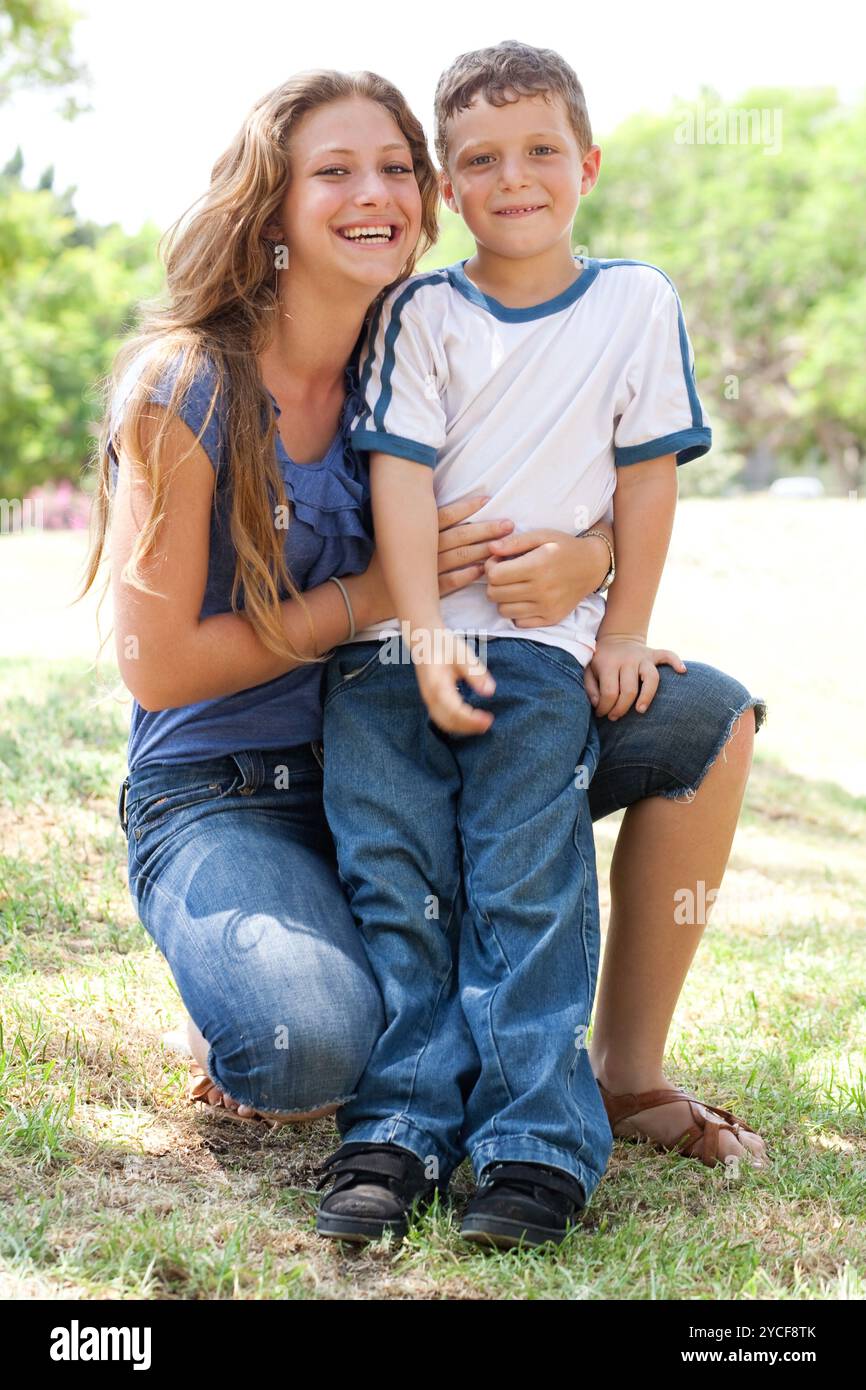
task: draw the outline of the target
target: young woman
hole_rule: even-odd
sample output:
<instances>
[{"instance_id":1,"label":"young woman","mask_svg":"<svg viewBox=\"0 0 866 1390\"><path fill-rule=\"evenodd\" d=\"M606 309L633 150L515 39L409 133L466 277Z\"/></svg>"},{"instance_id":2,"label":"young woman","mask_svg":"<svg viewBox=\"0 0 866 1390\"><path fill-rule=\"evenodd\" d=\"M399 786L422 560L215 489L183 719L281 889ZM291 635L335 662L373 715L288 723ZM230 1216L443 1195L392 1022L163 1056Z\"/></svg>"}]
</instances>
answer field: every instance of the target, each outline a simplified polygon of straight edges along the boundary
<instances>
[{"instance_id":1,"label":"young woman","mask_svg":"<svg viewBox=\"0 0 866 1390\"><path fill-rule=\"evenodd\" d=\"M189 1015L196 1098L250 1122L287 1123L330 1113L351 1095L382 1024L381 1002L340 886L322 803L321 658L350 634L345 588L358 626L382 622L392 610L370 538L366 468L347 445L356 355L369 311L383 289L407 275L435 237L438 188L422 130L397 89L373 74L299 74L259 101L214 170L209 190L172 236L167 255L167 298L121 355L102 441L97 529L85 588L94 581L111 519L111 563L118 661L134 701L126 777L118 810L128 837L130 891L140 918L169 963ZM730 1113L670 1087L661 1068L666 1035L702 929L674 923L674 894L685 887L717 888L726 866L763 706L735 680L698 663L677 675L659 651L659 687L647 712L600 718L601 760L591 788L594 819L627 806L613 861L611 914L590 1054L615 1133L641 1136L712 1165L728 1154L763 1156L764 1141ZM509 539L511 526L471 523L480 498L440 511L440 575L443 594L479 579L490 556L489 593L505 610L516 582L540 621L556 621L602 582L610 564L605 542L541 531ZM608 713L614 699L586 686Z\"/></svg>"}]
</instances>

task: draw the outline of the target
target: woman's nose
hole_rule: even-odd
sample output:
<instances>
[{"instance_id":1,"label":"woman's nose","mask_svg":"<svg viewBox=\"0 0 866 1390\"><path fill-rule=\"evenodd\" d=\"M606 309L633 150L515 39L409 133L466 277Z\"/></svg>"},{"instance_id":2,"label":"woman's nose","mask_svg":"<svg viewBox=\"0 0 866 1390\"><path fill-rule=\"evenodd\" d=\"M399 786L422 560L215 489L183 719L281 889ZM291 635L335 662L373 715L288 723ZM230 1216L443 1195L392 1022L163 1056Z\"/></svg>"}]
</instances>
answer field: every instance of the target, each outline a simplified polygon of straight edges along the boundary
<instances>
[{"instance_id":1,"label":"woman's nose","mask_svg":"<svg viewBox=\"0 0 866 1390\"><path fill-rule=\"evenodd\" d=\"M355 201L359 203L387 203L389 199L389 192L386 182L378 172L372 171L361 177L355 196Z\"/></svg>"}]
</instances>

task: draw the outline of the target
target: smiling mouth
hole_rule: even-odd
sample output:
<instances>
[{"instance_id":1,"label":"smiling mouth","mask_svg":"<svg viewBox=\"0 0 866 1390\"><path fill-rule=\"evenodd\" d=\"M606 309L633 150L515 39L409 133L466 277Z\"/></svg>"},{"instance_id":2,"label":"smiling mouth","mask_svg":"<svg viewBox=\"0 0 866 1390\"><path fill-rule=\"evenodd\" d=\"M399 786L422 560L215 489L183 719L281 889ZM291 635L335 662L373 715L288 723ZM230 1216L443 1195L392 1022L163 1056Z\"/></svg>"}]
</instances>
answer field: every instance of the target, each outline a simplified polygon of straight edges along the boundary
<instances>
[{"instance_id":1,"label":"smiling mouth","mask_svg":"<svg viewBox=\"0 0 866 1390\"><path fill-rule=\"evenodd\" d=\"M394 224L356 224L334 229L336 234L343 240L361 246L382 246L392 244L399 239L402 229Z\"/></svg>"},{"instance_id":2,"label":"smiling mouth","mask_svg":"<svg viewBox=\"0 0 866 1390\"><path fill-rule=\"evenodd\" d=\"M515 207L497 210L495 215L503 217L518 217L531 214L542 209L546 205L527 205L525 206Z\"/></svg>"}]
</instances>

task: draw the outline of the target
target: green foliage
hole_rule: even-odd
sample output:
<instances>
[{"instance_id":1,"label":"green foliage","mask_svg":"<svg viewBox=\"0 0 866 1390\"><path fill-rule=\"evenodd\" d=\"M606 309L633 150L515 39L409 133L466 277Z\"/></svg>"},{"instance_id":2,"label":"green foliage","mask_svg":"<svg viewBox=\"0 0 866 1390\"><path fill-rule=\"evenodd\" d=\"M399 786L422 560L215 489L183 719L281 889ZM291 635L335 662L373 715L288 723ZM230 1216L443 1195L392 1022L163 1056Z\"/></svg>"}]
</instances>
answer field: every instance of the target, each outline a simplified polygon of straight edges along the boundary
<instances>
[{"instance_id":1,"label":"green foliage","mask_svg":"<svg viewBox=\"0 0 866 1390\"><path fill-rule=\"evenodd\" d=\"M439 223L439 237L435 245L419 265L418 271L431 271L469 258L474 252L474 241L463 220L443 205L440 210Z\"/></svg>"},{"instance_id":2,"label":"green foliage","mask_svg":"<svg viewBox=\"0 0 866 1390\"><path fill-rule=\"evenodd\" d=\"M154 248L159 234L151 225L130 237L116 225L98 229L77 219L68 193L59 197L46 187L33 191L22 186L15 174L0 175L0 358L4 363L4 383L0 398L0 449L3 496L19 497L51 477L77 479L91 452L93 435L101 410L96 387L108 371L125 329L130 326L136 302L157 293L161 279Z\"/></svg>"},{"instance_id":3,"label":"green foliage","mask_svg":"<svg viewBox=\"0 0 866 1390\"><path fill-rule=\"evenodd\" d=\"M16 89L43 87L63 89L86 80L86 71L72 56L72 32L77 16L63 0L0 0L0 105L8 100ZM62 108L65 117L72 118L84 108L73 95L68 95Z\"/></svg>"},{"instance_id":4,"label":"green foliage","mask_svg":"<svg viewBox=\"0 0 866 1390\"><path fill-rule=\"evenodd\" d=\"M866 444L866 399L853 386L858 350L856 303L860 302L859 340L862 345L862 302L866 287L866 186L861 159L866 133L866 102L851 111L840 106L833 91L764 89L747 92L736 109L722 103L717 93L705 90L700 101L663 116L636 116L622 125L605 145L599 185L579 210L574 239L587 244L595 257L625 256L658 264L674 279L683 300L704 401L715 428L716 448L748 458L767 452L793 464L813 460L816 442L841 483L843 470L862 476L862 457ZM690 139L715 112L724 116L723 143ZM755 125L752 139L738 140L734 117L742 111L764 116L765 130ZM683 116L692 117L692 132L685 130Z\"/></svg>"}]
</instances>

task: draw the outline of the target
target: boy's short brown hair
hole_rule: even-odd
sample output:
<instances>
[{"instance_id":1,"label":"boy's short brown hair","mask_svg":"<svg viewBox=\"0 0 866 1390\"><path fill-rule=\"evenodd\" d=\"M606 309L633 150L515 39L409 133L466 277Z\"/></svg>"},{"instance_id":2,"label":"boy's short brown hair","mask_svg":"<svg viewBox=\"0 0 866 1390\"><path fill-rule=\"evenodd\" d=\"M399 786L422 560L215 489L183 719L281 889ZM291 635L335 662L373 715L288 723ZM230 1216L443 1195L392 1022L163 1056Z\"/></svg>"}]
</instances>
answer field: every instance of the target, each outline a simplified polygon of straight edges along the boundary
<instances>
[{"instance_id":1,"label":"boy's short brown hair","mask_svg":"<svg viewBox=\"0 0 866 1390\"><path fill-rule=\"evenodd\" d=\"M435 149L441 168L447 167L446 122L457 112L467 108L479 92L491 105L500 106L515 98L504 96L507 91L522 96L555 94L563 98L581 153L585 154L592 144L592 132L583 90L577 75L567 62L554 50L537 48L510 39L491 47L460 55L441 75L437 84L434 103L435 125Z\"/></svg>"}]
</instances>

